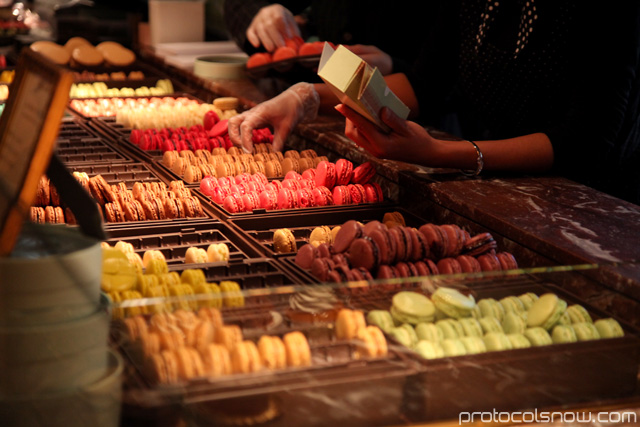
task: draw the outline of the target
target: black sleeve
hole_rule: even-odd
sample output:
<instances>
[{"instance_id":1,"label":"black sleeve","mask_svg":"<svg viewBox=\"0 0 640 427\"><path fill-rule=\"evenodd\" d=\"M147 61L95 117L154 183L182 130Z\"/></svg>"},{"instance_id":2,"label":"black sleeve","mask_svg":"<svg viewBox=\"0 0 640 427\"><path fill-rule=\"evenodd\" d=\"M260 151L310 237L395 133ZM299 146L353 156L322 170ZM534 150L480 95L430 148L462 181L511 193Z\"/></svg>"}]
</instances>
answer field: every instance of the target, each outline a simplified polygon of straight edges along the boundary
<instances>
[{"instance_id":1,"label":"black sleeve","mask_svg":"<svg viewBox=\"0 0 640 427\"><path fill-rule=\"evenodd\" d=\"M618 191L607 187L626 186L637 191L640 179L637 171L638 164L632 166L631 161L638 161L640 141L640 122L638 118L640 111L640 7L637 2L613 2L605 8L601 7L586 11L581 21L584 26L576 34L573 63L575 78L570 92L571 96L567 113L558 123L544 130L550 139L554 150L554 168L562 174L610 192Z\"/></svg>"}]
</instances>

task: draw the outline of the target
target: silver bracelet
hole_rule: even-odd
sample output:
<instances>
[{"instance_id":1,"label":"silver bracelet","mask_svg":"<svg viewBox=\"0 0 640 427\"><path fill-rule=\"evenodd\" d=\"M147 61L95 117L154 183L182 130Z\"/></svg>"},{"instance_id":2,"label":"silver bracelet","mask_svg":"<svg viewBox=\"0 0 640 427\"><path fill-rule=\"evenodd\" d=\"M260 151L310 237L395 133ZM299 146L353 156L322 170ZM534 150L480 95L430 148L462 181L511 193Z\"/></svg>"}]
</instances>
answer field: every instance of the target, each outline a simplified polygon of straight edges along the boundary
<instances>
[{"instance_id":1,"label":"silver bracelet","mask_svg":"<svg viewBox=\"0 0 640 427\"><path fill-rule=\"evenodd\" d=\"M477 165L475 171L464 170L460 170L464 175L474 177L479 175L482 171L484 166L484 162L483 155L480 149L477 144L473 141L469 140L466 140L473 145L476 151L477 155Z\"/></svg>"}]
</instances>

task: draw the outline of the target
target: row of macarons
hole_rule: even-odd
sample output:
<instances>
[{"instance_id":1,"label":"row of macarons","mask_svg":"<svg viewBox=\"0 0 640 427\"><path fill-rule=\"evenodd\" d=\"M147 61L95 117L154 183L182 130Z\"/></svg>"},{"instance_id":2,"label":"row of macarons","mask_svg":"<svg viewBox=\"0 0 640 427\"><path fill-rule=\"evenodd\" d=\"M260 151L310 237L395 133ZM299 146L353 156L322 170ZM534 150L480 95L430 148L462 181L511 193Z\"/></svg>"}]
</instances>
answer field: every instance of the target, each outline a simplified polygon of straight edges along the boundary
<instances>
[{"instance_id":1,"label":"row of macarons","mask_svg":"<svg viewBox=\"0 0 640 427\"><path fill-rule=\"evenodd\" d=\"M294 367L304 367L312 364L311 350L305 335L299 331L292 331L281 335L262 335L254 341L244 338L241 326L234 324L225 324L219 309L207 307L196 311L179 309L173 312L156 313L149 317L139 315L123 320L121 325L129 339L128 345L136 347L141 355L138 361L154 383L161 384L169 384L183 382L198 378L211 378L234 374L245 374L267 370L278 370Z\"/></svg>"},{"instance_id":2,"label":"row of macarons","mask_svg":"<svg viewBox=\"0 0 640 427\"><path fill-rule=\"evenodd\" d=\"M308 271L321 281L338 282L376 278L412 277L442 274L473 273L517 269L519 264L510 252L496 252L497 243L488 232L473 236L464 233L462 229L454 224L439 225L427 223L418 228L407 226L402 216L397 214L394 222L373 220L364 224L356 220L350 220L332 229L327 226L320 228L324 233L314 229L315 236L310 236L309 243L303 245L297 250L295 261L297 265ZM446 238L454 235L456 240Z\"/></svg>"},{"instance_id":3,"label":"row of macarons","mask_svg":"<svg viewBox=\"0 0 640 427\"><path fill-rule=\"evenodd\" d=\"M71 98L88 98L142 96L162 96L174 93L174 88L170 79L157 79L155 86L123 87L108 87L105 82L79 83L72 83L69 96Z\"/></svg>"}]
</instances>

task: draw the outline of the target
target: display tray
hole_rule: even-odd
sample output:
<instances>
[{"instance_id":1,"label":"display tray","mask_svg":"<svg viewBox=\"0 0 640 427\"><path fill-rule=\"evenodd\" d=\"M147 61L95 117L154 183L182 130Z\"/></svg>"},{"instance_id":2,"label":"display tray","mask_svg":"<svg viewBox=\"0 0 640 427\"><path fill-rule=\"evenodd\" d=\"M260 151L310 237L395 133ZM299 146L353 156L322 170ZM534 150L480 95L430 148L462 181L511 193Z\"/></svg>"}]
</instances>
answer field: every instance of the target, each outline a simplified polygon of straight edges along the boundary
<instances>
[{"instance_id":1,"label":"display tray","mask_svg":"<svg viewBox=\"0 0 640 427\"><path fill-rule=\"evenodd\" d=\"M119 336L120 348L130 367L123 395L123 417L134 422L141 418L155 418L159 413L164 418L175 416L213 425L228 425L233 420L258 420L269 421L269 425L325 425L329 422L335 425L387 425L401 422L404 383L407 375L415 373L414 364L403 355L392 350L383 358L356 357L357 342L336 339L332 325L300 325L294 328L276 320L257 325L255 314L269 310L274 314L273 297L264 296L259 304L242 308L222 309L223 323L239 325L242 329L243 339L256 342L261 335L282 336L291 331L301 331L307 339L311 353L311 366L283 368L244 374L237 373L216 377L193 378L174 384L157 384L137 344Z\"/></svg>"},{"instance_id":2,"label":"display tray","mask_svg":"<svg viewBox=\"0 0 640 427\"><path fill-rule=\"evenodd\" d=\"M216 221L199 221L194 221L181 224L160 224L151 226L120 228L110 228L107 242L112 245L119 241L123 241L132 244L135 252L142 256L146 250L158 250L162 252L168 264L184 264L198 269L208 264L185 263L185 253L189 247L196 247L206 249L213 243L225 243L229 250L229 263L251 258L257 258L261 256L259 252L245 241L244 238L226 224Z\"/></svg>"},{"instance_id":3,"label":"display tray","mask_svg":"<svg viewBox=\"0 0 640 427\"><path fill-rule=\"evenodd\" d=\"M264 255L274 258L295 256L295 252L280 253L275 251L273 245L273 235L276 229L286 228L290 229L296 239L296 247L299 248L309 242L310 235L314 228L325 225L332 228L340 226L349 220L356 220L364 223L373 220L382 222L385 212L398 212L402 214L408 226L417 227L427 222L397 205L391 204L385 205L371 204L369 205L354 205L352 209L344 209L328 210L319 217L314 214L305 212L276 215L258 215L239 217L233 217L229 219L230 224L240 229L260 248Z\"/></svg>"},{"instance_id":4,"label":"display tray","mask_svg":"<svg viewBox=\"0 0 640 427\"><path fill-rule=\"evenodd\" d=\"M631 395L637 388L638 363L640 359L640 341L637 330L619 320L625 332L623 337L491 352L479 354L426 360L405 346L406 354L423 365L418 375L408 377L406 386L407 416L416 422L458 417L460 413L502 411L531 410L610 398L617 398ZM477 301L483 298L499 298L531 292L541 295L548 292L555 293L569 304L579 304L586 308L594 320L611 316L538 276L525 274L471 279L463 281L447 278L432 278L425 281L414 281L415 290L428 295L438 286L460 287L461 291L473 295ZM401 285L396 280L379 288L364 286L343 289L343 296L352 308L367 312L374 309L389 310L391 299ZM389 336L388 340L400 345L395 339ZM479 281L478 286L473 285L474 280Z\"/></svg>"}]
</instances>

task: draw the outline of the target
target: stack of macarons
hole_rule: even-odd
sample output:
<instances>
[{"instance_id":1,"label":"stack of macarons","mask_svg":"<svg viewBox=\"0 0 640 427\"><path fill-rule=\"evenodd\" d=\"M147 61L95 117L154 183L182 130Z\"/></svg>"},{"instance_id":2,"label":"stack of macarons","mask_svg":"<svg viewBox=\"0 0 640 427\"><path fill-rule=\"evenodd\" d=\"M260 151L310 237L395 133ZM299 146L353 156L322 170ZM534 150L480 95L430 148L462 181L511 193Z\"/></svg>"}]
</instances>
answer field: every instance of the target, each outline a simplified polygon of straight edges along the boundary
<instances>
[{"instance_id":1,"label":"stack of macarons","mask_svg":"<svg viewBox=\"0 0 640 427\"><path fill-rule=\"evenodd\" d=\"M224 322L221 312L217 308L206 307L195 310L177 310L172 313L168 312L156 313L149 317L139 315L125 319L118 325L128 339L127 344L134 350L138 360L149 380L156 384L171 384L182 383L199 378L214 378L234 374L250 374L255 372L281 370L286 368L310 366L312 362L310 346L305 335L299 331L291 331L281 335L262 335L253 341L245 338L242 328L238 325Z\"/></svg>"},{"instance_id":2,"label":"stack of macarons","mask_svg":"<svg viewBox=\"0 0 640 427\"><path fill-rule=\"evenodd\" d=\"M412 349L424 358L431 359L514 349L526 348L582 341L601 338L612 338L624 336L624 330L614 318L604 318L593 321L587 310L580 303L569 306L554 293L546 293L540 296L531 292L499 298L482 298L476 302L473 296L452 288L440 287L429 296L413 291L402 291L393 296L389 310L380 309L372 310L366 314L367 323L378 327L401 344Z\"/></svg>"},{"instance_id":3,"label":"stack of macarons","mask_svg":"<svg viewBox=\"0 0 640 427\"><path fill-rule=\"evenodd\" d=\"M263 51L254 53L250 55L247 61L246 67L250 70L258 67L262 67L270 64L276 66L280 63L282 63L292 59L317 56L321 54L325 43L324 41L309 41L305 42L301 37L297 36L285 40L285 44L277 48L272 52ZM334 48L334 44L329 42Z\"/></svg>"},{"instance_id":4,"label":"stack of macarons","mask_svg":"<svg viewBox=\"0 0 640 427\"><path fill-rule=\"evenodd\" d=\"M496 252L496 242L488 232L472 236L455 224L434 225L430 223L424 224L418 228L407 226L402 215L398 211L386 213L382 220L373 220L364 224L356 220L349 220L341 225L332 242L315 245L302 245L296 257L296 264L305 269L310 270L315 277L322 281L339 282L374 278L383 279L423 276L442 274L471 273L499 270L509 270L517 268L517 262L512 254L505 252Z\"/></svg>"},{"instance_id":5,"label":"stack of macarons","mask_svg":"<svg viewBox=\"0 0 640 427\"><path fill-rule=\"evenodd\" d=\"M205 215L200 201L183 182L178 180L172 181L168 185L160 181L150 182L135 182L130 190L123 181L116 184L110 184L99 174L88 178L82 173L73 172L76 177L87 191L96 201L100 207L105 220L111 223L135 221L160 220L203 217Z\"/></svg>"},{"instance_id":6,"label":"stack of macarons","mask_svg":"<svg viewBox=\"0 0 640 427\"><path fill-rule=\"evenodd\" d=\"M117 87L109 88L107 84L103 81L88 83L75 83L71 85L69 98L99 98L137 96L160 96L169 95L174 93L173 85L170 79L158 79L155 86L125 87Z\"/></svg>"},{"instance_id":7,"label":"stack of macarons","mask_svg":"<svg viewBox=\"0 0 640 427\"><path fill-rule=\"evenodd\" d=\"M36 197L30 209L30 221L36 223L65 224L76 224L76 220L72 211L62 203L57 190L46 175L42 175L39 181L36 192Z\"/></svg>"},{"instance_id":8,"label":"stack of macarons","mask_svg":"<svg viewBox=\"0 0 640 427\"><path fill-rule=\"evenodd\" d=\"M336 164L323 160L317 161L320 157L312 150L305 150L299 153L291 149L284 154L282 162L271 161L265 162L265 172L243 173L235 177L235 182L218 173L218 178L209 177L201 181L200 189L206 195L210 196L214 202L222 205L229 213L248 212L258 208L269 210L292 209L321 206L328 206L357 203L375 203L383 201L382 189L379 184L369 181L375 172L368 163L353 169L350 161L336 163L344 166L338 182L330 171L335 169ZM302 170L300 166L306 159L318 166ZM284 180L268 179L284 174ZM273 174L269 168L276 165L277 171ZM261 164L256 160L254 155L254 163ZM225 161L224 165L233 164ZM238 183L238 179L246 181ZM288 170L289 165L293 168Z\"/></svg>"}]
</instances>

